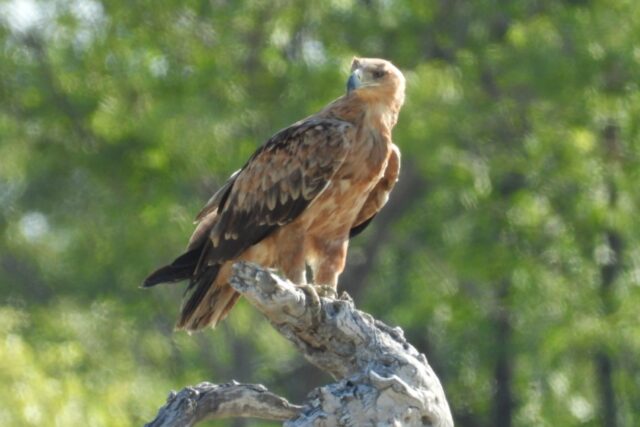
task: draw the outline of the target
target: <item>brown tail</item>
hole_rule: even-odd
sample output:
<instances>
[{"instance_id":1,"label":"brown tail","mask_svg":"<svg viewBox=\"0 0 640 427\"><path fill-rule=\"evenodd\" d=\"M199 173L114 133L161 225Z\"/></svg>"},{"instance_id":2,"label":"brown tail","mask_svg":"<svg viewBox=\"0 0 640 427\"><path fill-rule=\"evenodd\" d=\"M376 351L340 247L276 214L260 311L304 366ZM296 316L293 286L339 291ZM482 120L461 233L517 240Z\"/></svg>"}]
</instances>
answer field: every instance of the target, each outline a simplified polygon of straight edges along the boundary
<instances>
[{"instance_id":1,"label":"brown tail","mask_svg":"<svg viewBox=\"0 0 640 427\"><path fill-rule=\"evenodd\" d=\"M197 277L192 278L186 293L179 320L176 325L176 329L183 329L189 331L196 331L209 326L214 327L225 318L240 296L228 283L228 271L230 266L217 264L208 267Z\"/></svg>"}]
</instances>

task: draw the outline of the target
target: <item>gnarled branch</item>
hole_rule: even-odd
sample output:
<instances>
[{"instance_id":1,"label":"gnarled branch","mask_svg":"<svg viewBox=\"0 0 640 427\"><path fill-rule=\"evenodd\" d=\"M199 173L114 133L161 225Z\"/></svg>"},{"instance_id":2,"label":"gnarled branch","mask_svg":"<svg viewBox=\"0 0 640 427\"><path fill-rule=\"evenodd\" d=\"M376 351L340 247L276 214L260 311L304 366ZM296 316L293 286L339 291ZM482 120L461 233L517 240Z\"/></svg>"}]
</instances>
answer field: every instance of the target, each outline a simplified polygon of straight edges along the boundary
<instances>
[{"instance_id":1,"label":"gnarled branch","mask_svg":"<svg viewBox=\"0 0 640 427\"><path fill-rule=\"evenodd\" d=\"M243 416L283 420L286 427L355 425L362 426L393 425L453 427L451 414L444 392L437 377L422 354L406 341L400 328L392 328L355 308L350 298L345 294L339 299L319 298L313 287L301 287L282 279L269 270L249 263L237 263L230 284L260 310L280 333L292 342L310 362L333 376L338 382L312 390L302 407L297 407L259 387L260 393L268 393L272 403L268 408L250 404L246 412L223 410L222 404L196 405L199 418L191 417L189 424L176 417L174 423L150 424L154 426L186 426L207 417ZM173 404L171 395L170 401L159 413L157 420L171 407L173 412L195 412L188 404ZM221 390L216 399L229 400L226 392ZM274 410L283 417L273 418Z\"/></svg>"},{"instance_id":2,"label":"gnarled branch","mask_svg":"<svg viewBox=\"0 0 640 427\"><path fill-rule=\"evenodd\" d=\"M200 421L216 418L244 417L283 421L295 416L302 407L291 404L285 399L270 392L262 385L233 383L218 385L204 382L194 386L186 387L178 393L172 392L154 420L145 426L150 427L191 426Z\"/></svg>"}]
</instances>

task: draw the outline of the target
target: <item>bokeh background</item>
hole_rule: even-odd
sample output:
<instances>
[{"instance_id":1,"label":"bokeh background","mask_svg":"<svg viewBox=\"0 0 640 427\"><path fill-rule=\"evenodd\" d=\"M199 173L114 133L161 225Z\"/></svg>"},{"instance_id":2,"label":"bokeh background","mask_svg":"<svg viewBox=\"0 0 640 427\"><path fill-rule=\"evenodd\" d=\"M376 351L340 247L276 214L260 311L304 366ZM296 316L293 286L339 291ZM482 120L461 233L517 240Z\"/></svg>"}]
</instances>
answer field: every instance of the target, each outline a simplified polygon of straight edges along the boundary
<instances>
[{"instance_id":1,"label":"bokeh background","mask_svg":"<svg viewBox=\"0 0 640 427\"><path fill-rule=\"evenodd\" d=\"M192 229L192 217L217 187L273 132L313 112L343 93L352 55L390 58L408 78L407 101L393 136L403 153L403 174L387 208L353 244L340 286L350 292L359 307L404 330L412 343L425 353L441 378L458 426L640 426L640 189L640 4L634 0L336 0L320 2L193 0L154 1L98 0L10 0L0 2L0 426L136 426L152 419L170 390L205 380L259 382L299 403L310 389L331 380L308 364L244 301L218 329L190 336L172 331L183 285L139 290L144 275L181 251ZM269 426L255 421L225 421L206 425Z\"/></svg>"}]
</instances>

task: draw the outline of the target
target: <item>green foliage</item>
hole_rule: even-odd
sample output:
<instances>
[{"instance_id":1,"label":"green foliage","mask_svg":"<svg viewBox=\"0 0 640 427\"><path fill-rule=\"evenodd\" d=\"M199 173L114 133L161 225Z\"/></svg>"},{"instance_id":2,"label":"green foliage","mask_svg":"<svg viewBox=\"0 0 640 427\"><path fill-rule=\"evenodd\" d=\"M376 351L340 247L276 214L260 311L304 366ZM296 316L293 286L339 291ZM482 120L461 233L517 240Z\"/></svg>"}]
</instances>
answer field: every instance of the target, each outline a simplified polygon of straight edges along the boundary
<instances>
[{"instance_id":1,"label":"green foliage","mask_svg":"<svg viewBox=\"0 0 640 427\"><path fill-rule=\"evenodd\" d=\"M6 307L0 314L4 338L0 356L3 368L1 375L3 384L2 398L5 408L2 412L2 425L76 425L87 424L96 426L138 424L153 416L152 408L145 408L138 396L149 396L161 401L164 394L162 388L171 387L165 378L149 370L150 363L139 363L148 360L167 369L171 354L167 339L158 332L139 333L132 326L131 321L122 318L111 303L95 303L88 309L79 309L68 302L29 313L24 310ZM122 348L138 347L138 352L121 352ZM133 340L140 340L144 345L134 346ZM88 396L100 396L89 400Z\"/></svg>"},{"instance_id":2,"label":"green foliage","mask_svg":"<svg viewBox=\"0 0 640 427\"><path fill-rule=\"evenodd\" d=\"M387 57L408 76L407 101L393 136L403 153L403 181L412 182L412 190L390 200L400 215L379 218L353 245L346 273L359 306L390 323L400 325L427 356L442 379L459 426L509 425L611 425L606 410L612 410L619 425L637 425L640 412L640 334L637 329L637 307L640 302L640 235L637 225L640 173L639 6L632 0L544 1L332 1L312 6L298 2L218 1L129 2L12 0L0 3L0 380L0 425L139 425L153 417L169 390L205 380L265 382L296 402L326 378L311 370L250 306L242 303L218 330L190 336L171 332L181 292L180 286L143 291L136 287L150 270L178 253L192 229L191 218L218 185L273 132L313 112L343 93L349 61L353 55ZM347 275L363 261L367 267L364 278ZM602 374L602 359L611 363L610 375ZM614 403L603 398L610 384Z\"/></svg>"}]
</instances>

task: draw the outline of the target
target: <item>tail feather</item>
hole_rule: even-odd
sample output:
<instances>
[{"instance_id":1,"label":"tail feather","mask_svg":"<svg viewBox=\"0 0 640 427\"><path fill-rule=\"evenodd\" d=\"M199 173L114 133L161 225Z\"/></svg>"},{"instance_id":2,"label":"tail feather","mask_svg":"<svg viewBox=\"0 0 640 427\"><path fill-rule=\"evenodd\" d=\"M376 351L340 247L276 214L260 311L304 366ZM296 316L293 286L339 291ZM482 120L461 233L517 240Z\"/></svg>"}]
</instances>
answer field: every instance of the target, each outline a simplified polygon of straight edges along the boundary
<instances>
[{"instance_id":1,"label":"tail feather","mask_svg":"<svg viewBox=\"0 0 640 427\"><path fill-rule=\"evenodd\" d=\"M189 279L189 284L186 290L180 315L175 329L183 329L189 331L195 331L209 326L215 327L218 322L225 318L240 296L227 282L230 269L230 264L223 270L224 263L207 265L206 259L207 253L206 246L199 245L175 259L171 264L160 268L148 276L143 283L143 287L150 287L163 283L171 283Z\"/></svg>"},{"instance_id":2,"label":"tail feather","mask_svg":"<svg viewBox=\"0 0 640 427\"><path fill-rule=\"evenodd\" d=\"M200 276L193 279L189 285L185 292L185 299L182 306L180 318L177 327L182 328L192 317L205 298L206 295L211 287L219 272L220 265L213 265L206 269ZM188 292L193 289L190 293Z\"/></svg>"},{"instance_id":3,"label":"tail feather","mask_svg":"<svg viewBox=\"0 0 640 427\"><path fill-rule=\"evenodd\" d=\"M163 283L172 283L181 281L190 278L193 274L200 258L201 246L190 250L178 257L169 265L161 267L149 275L144 281L142 287L151 287Z\"/></svg>"},{"instance_id":4,"label":"tail feather","mask_svg":"<svg viewBox=\"0 0 640 427\"><path fill-rule=\"evenodd\" d=\"M176 329L184 329L190 331L195 331L209 326L215 327L219 321L225 318L240 296L237 292L226 283L226 278L220 276L220 270L223 265L218 264L210 266L197 278L192 281L187 291L194 289L187 298L186 298L181 311L180 317L176 325Z\"/></svg>"}]
</instances>

